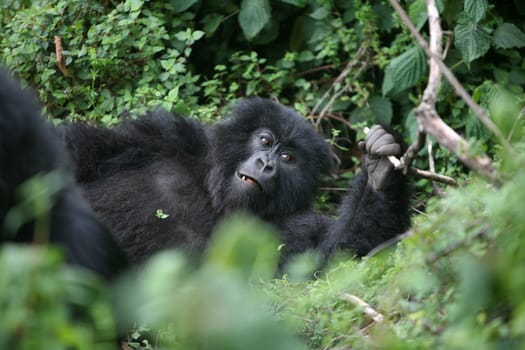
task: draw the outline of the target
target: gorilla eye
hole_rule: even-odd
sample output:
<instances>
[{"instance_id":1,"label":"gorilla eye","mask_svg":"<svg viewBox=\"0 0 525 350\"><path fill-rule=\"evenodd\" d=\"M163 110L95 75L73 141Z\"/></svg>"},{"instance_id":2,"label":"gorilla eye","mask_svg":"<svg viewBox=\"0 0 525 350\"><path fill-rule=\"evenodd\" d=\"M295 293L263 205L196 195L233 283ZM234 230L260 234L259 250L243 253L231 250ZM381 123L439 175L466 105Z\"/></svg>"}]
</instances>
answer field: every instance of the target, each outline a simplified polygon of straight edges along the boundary
<instances>
[{"instance_id":1,"label":"gorilla eye","mask_svg":"<svg viewBox=\"0 0 525 350\"><path fill-rule=\"evenodd\" d=\"M261 137L260 135L260 140L262 144L266 146L270 146L271 144L271 140L268 136L262 135Z\"/></svg>"},{"instance_id":2,"label":"gorilla eye","mask_svg":"<svg viewBox=\"0 0 525 350\"><path fill-rule=\"evenodd\" d=\"M293 158L291 154L286 152L280 155L281 159L287 162L289 162L293 160Z\"/></svg>"}]
</instances>

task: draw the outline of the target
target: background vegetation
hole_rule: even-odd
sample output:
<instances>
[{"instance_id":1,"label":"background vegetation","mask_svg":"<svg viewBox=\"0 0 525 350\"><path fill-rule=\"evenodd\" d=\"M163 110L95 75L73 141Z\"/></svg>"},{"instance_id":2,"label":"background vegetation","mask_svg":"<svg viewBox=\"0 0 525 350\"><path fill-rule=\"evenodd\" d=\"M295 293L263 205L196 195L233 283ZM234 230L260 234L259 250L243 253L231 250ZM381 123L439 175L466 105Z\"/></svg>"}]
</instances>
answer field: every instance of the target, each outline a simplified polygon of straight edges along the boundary
<instances>
[{"instance_id":1,"label":"background vegetation","mask_svg":"<svg viewBox=\"0 0 525 350\"><path fill-rule=\"evenodd\" d=\"M182 254L174 252L155 257L138 276L131 276L111 290L92 277L61 264L58 252L6 246L0 250L0 348L110 348L116 324L110 315L115 304L126 320L135 320L128 347L234 349L254 348L311 349L384 348L392 349L519 348L525 341L525 220L523 216L524 183L523 92L525 85L525 6L522 1L446 0L438 2L445 35L445 62L513 145L513 150L504 150L445 81L441 85L436 109L449 125L469 140L474 150L487 152L495 161L505 183L497 190L469 173L453 155L434 143L432 158L422 151L414 165L425 170L433 158L437 172L455 177L463 186L437 190L426 180L415 180L414 211L422 214L415 217L413 236L367 260L356 261L342 255L322 274L313 276L313 258L302 257L290 265L282 278L272 278L278 244L251 220L238 220L217 234L217 241L200 268L193 269ZM318 200L319 209L332 213L347 182L358 167L356 141L363 137L363 127L378 122L392 124L411 143L418 128L412 108L418 105L428 72L426 58L387 1L377 0L268 0L216 1L200 0L152 1L4 0L0 6L0 61L38 91L47 115L55 122L70 119L110 125L157 105L210 123L220 117L234 100L250 95L270 97L297 108L332 143L340 161L332 176L325 179ZM419 31L426 35L426 8L423 0L401 2ZM356 302L355 296L367 303L370 309ZM431 196L444 190L446 198Z\"/></svg>"}]
</instances>

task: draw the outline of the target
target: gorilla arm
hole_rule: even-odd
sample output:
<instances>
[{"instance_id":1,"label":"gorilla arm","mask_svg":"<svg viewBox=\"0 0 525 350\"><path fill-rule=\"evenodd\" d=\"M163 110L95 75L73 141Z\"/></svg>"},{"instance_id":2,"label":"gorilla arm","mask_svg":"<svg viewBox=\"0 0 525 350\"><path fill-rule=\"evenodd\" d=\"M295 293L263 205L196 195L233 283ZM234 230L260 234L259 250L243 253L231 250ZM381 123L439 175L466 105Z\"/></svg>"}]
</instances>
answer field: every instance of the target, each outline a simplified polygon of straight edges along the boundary
<instances>
[{"instance_id":1,"label":"gorilla arm","mask_svg":"<svg viewBox=\"0 0 525 350\"><path fill-rule=\"evenodd\" d=\"M374 126L367 135L365 142L359 145L364 153L362 172L355 179L348 194L344 199L339 211L339 218L331 227L326 238L321 245L321 250L325 256L329 256L336 250L342 249L349 250L359 256L364 256L375 247L384 242L407 230L410 224L409 211L409 198L408 181L401 171L396 171L387 157L401 155L402 147L390 133L380 126Z\"/></svg>"}]
</instances>

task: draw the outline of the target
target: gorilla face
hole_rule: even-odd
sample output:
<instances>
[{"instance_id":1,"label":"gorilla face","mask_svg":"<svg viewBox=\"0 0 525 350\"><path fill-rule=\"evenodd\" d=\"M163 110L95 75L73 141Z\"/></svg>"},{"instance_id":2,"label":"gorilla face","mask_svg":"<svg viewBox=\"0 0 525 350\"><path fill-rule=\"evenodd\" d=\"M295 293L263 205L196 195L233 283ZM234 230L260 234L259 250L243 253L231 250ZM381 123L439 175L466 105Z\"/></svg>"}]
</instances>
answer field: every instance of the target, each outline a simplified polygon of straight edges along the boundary
<instances>
[{"instance_id":1,"label":"gorilla face","mask_svg":"<svg viewBox=\"0 0 525 350\"><path fill-rule=\"evenodd\" d=\"M275 190L275 185L278 178L279 172L285 172L291 170L295 164L291 150L287 150L276 138L271 130L267 129L261 129L255 131L252 136L249 145L251 156L240 164L236 172L237 177L246 189L252 191L257 191L265 193L273 193Z\"/></svg>"},{"instance_id":2,"label":"gorilla face","mask_svg":"<svg viewBox=\"0 0 525 350\"><path fill-rule=\"evenodd\" d=\"M288 214L311 206L320 174L329 168L329 149L323 138L315 132L308 122L291 109L267 100L253 98L240 103L234 111L231 118L214 126L211 137L212 157L212 168L208 177L208 186L214 206L219 210L247 209L263 217L274 217Z\"/></svg>"}]
</instances>

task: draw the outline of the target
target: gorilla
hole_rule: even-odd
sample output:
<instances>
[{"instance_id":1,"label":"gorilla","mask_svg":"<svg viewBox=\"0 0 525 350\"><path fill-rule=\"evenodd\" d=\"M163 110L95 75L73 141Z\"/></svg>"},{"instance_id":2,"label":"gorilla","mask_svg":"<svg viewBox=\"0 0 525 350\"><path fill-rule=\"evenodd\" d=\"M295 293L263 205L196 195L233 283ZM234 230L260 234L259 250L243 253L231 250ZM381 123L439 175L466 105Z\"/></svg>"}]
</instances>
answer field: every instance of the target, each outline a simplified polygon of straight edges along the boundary
<instances>
[{"instance_id":1,"label":"gorilla","mask_svg":"<svg viewBox=\"0 0 525 350\"><path fill-rule=\"evenodd\" d=\"M96 217L74 180L66 149L53 127L45 122L41 115L41 110L36 98L29 92L21 89L18 83L11 79L5 70L0 69L0 245L9 242L26 242L45 243L49 241L63 248L66 259L73 264L79 265L107 278L112 278L126 267L127 259L105 227ZM22 195L24 185L37 178L48 180L45 188L39 187L37 191L48 191L38 200L49 201L50 211L45 213L35 212L32 199ZM38 193L30 193L31 198L38 197Z\"/></svg>"},{"instance_id":2,"label":"gorilla","mask_svg":"<svg viewBox=\"0 0 525 350\"><path fill-rule=\"evenodd\" d=\"M293 110L270 100L254 97L238 102L228 117L212 125L203 125L193 119L173 115L161 109L154 110L136 119L127 119L112 129L74 122L61 129L63 139L76 167L75 175L88 202L116 239L131 262L138 262L165 248L180 247L186 251L198 253L204 250L214 229L219 222L236 211L250 212L278 229L283 244L282 263L294 255L312 249L320 251L326 258L341 248L361 257L378 245L409 228L409 191L406 177L391 165L386 156L400 154L403 148L394 135L379 126L373 126L361 148L364 154L362 170L355 178L340 207L337 220L313 210L314 199L320 176L330 169L330 147L307 121Z\"/></svg>"}]
</instances>

